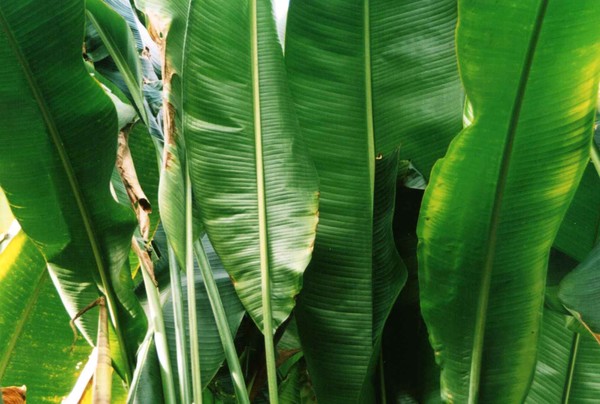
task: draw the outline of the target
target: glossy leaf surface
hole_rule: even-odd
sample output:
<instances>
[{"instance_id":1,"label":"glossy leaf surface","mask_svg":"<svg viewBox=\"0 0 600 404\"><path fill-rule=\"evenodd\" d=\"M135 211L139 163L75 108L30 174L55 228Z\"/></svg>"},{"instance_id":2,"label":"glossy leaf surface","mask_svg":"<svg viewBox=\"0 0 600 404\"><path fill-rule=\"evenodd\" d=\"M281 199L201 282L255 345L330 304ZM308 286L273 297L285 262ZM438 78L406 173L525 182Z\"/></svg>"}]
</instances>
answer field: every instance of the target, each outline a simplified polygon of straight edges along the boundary
<instances>
[{"instance_id":1,"label":"glossy leaf surface","mask_svg":"<svg viewBox=\"0 0 600 404\"><path fill-rule=\"evenodd\" d=\"M598 80L600 34L595 22L600 16L600 10L594 1L581 1L575 9L568 1L537 1L524 4L464 0L459 3L459 24L457 39L459 65L467 96L472 104L474 121L452 143L445 158L435 166L420 215L419 238L421 305L438 362L442 368L442 395L445 400L470 403L519 402L523 400L534 371L549 250L584 170L589 154Z\"/></svg>"}]
</instances>

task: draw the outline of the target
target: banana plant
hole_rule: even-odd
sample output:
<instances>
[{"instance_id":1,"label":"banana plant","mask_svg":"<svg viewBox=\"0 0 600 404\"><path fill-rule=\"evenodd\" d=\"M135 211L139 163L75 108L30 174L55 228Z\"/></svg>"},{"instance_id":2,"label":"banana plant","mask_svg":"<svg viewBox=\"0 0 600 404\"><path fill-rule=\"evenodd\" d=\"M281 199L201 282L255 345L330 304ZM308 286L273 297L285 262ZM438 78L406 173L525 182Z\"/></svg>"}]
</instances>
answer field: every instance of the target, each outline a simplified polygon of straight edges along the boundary
<instances>
[{"instance_id":1,"label":"banana plant","mask_svg":"<svg viewBox=\"0 0 600 404\"><path fill-rule=\"evenodd\" d=\"M135 403L209 402L302 403L440 402L491 403L595 402L600 325L596 311L598 251L599 153L591 141L598 90L600 33L594 26L600 12L594 1L538 0L522 3L487 0L372 0L340 1L291 0L287 25L272 13L288 3L275 0L68 0L52 5L41 0L0 1L0 184L11 208L0 205L0 297L0 386L26 384L30 401L54 402L75 384L67 401L94 400L92 375L98 350L84 363L98 332L97 317L89 314L77 321L82 335L70 355L69 317L100 297L108 302L110 361L102 354L106 385L113 366L112 401ZM127 141L131 152L128 177L123 158ZM31 366L45 348L43 366ZM423 189L426 194L416 226Z\"/></svg>"}]
</instances>

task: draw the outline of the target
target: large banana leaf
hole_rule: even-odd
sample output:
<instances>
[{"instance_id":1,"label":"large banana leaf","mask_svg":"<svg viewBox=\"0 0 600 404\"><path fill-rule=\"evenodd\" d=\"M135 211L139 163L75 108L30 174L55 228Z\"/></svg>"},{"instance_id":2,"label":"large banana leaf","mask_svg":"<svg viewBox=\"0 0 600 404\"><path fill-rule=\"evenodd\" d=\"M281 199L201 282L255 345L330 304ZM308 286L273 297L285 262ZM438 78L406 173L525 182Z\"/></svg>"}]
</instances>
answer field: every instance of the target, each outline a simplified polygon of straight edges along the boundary
<instances>
[{"instance_id":1,"label":"large banana leaf","mask_svg":"<svg viewBox=\"0 0 600 404\"><path fill-rule=\"evenodd\" d=\"M21 231L12 240L0 256L0 343L0 386L21 385L26 384L28 400L34 403L46 403L57 402L69 393L78 376L81 362L85 360L91 349L82 338L73 346L73 334L69 326L69 318L56 292L46 268L46 263L37 248Z\"/></svg>"},{"instance_id":2,"label":"large banana leaf","mask_svg":"<svg viewBox=\"0 0 600 404\"><path fill-rule=\"evenodd\" d=\"M302 142L286 85L283 61L269 1L175 1L168 3L147 0L140 3L166 38L166 78L171 87L169 99L175 114L167 113L168 117L175 118L175 125L171 125L171 140L181 136L185 141L187 160L194 189L194 197L200 208L203 223L211 241L232 278L240 299L254 320L262 329L263 313L261 294L261 270L270 274L274 329L287 318L293 307L301 286L301 276L310 258L317 219L317 201L316 176ZM170 165L172 155L166 154L165 165Z\"/></svg>"},{"instance_id":3,"label":"large banana leaf","mask_svg":"<svg viewBox=\"0 0 600 404\"><path fill-rule=\"evenodd\" d=\"M394 212L374 206L375 157L386 158L402 143L401 156L414 159L421 171L428 172L435 160L441 156L452 136L460 130L462 110L459 84L454 56L453 37L456 9L455 1L396 2L392 1L291 1L286 31L286 59L293 95L298 109L301 126L309 142L311 152L319 173L321 193L320 222L313 264L306 275L304 291L299 301L298 319L309 368L319 399L328 402L353 402L371 397L367 390L362 391L365 378L372 374L373 349L388 311L401 283L390 283L390 298L379 300L377 290L379 270L402 271L402 265L387 263L380 269L372 257L381 257L382 251L373 250L376 220ZM397 257L392 243L375 244ZM394 184L379 192L393 196Z\"/></svg>"},{"instance_id":4,"label":"large banana leaf","mask_svg":"<svg viewBox=\"0 0 600 404\"><path fill-rule=\"evenodd\" d=\"M107 297L112 320L120 345L125 376L130 375L135 351L145 332L145 317L131 290L131 277L124 265L135 223L132 212L116 203L109 192L109 180L115 161L117 130L117 119L112 103L95 81L88 75L81 56L84 20L84 3L76 0L63 1L60 7L48 2L31 0L17 2L2 0L0 4L0 110L0 139L4 153L0 163L0 183L24 231L42 252L64 303L71 316L103 293ZM96 321L91 317L83 322L82 330L89 340L94 340Z\"/></svg>"},{"instance_id":5,"label":"large banana leaf","mask_svg":"<svg viewBox=\"0 0 600 404\"><path fill-rule=\"evenodd\" d=\"M600 32L596 27L600 12L596 1L559 1L507 2L464 0L459 2L457 44L459 65L467 96L472 103L474 120L452 143L445 158L434 167L419 221L421 306L438 362L442 368L442 396L447 401L473 403L520 402L524 399L534 371L549 250L588 160L598 82Z\"/></svg>"},{"instance_id":6,"label":"large banana leaf","mask_svg":"<svg viewBox=\"0 0 600 404\"><path fill-rule=\"evenodd\" d=\"M588 333L578 334L569 329L568 322L574 319L547 309L544 312L544 316L538 353L538 362L533 382L525 403L532 404L564 403L589 404L596 403L600 394L600 346Z\"/></svg>"}]
</instances>

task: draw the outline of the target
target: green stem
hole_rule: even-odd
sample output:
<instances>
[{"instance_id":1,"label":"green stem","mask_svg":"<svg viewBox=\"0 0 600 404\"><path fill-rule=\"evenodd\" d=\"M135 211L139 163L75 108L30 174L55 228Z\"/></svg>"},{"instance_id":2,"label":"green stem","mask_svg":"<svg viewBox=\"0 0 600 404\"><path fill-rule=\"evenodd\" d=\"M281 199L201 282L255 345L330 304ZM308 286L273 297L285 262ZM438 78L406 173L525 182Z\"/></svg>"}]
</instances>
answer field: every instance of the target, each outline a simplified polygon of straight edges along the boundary
<instances>
[{"instance_id":1,"label":"green stem","mask_svg":"<svg viewBox=\"0 0 600 404\"><path fill-rule=\"evenodd\" d=\"M600 153L598 149L595 144L591 144L591 160L598 174L600 175Z\"/></svg>"},{"instance_id":2,"label":"green stem","mask_svg":"<svg viewBox=\"0 0 600 404\"><path fill-rule=\"evenodd\" d=\"M147 268L145 268L143 260L140 260L141 270L143 277L143 281L148 301L150 316L150 325L154 332L154 339L160 368L164 399L166 404L173 404L177 402L176 397L172 371L169 356L168 342L166 338L166 334L162 309L159 293L150 276Z\"/></svg>"},{"instance_id":3,"label":"green stem","mask_svg":"<svg viewBox=\"0 0 600 404\"><path fill-rule=\"evenodd\" d=\"M230 371L231 377L236 393L238 403L249 404L250 402L246 388L243 374L226 314L212 270L205 251L201 241L197 240L194 244L194 250L200 269L216 323Z\"/></svg>"},{"instance_id":4,"label":"green stem","mask_svg":"<svg viewBox=\"0 0 600 404\"><path fill-rule=\"evenodd\" d=\"M170 246L168 249L169 258L170 278L172 305L174 316L174 323L177 358L177 362L179 377L179 385L181 401L188 404L192 401L191 396L189 373L189 369L187 355L185 332L183 301L182 291L179 266L178 266L174 252Z\"/></svg>"},{"instance_id":5,"label":"green stem","mask_svg":"<svg viewBox=\"0 0 600 404\"><path fill-rule=\"evenodd\" d=\"M259 81L259 75L258 31L257 0L251 0L250 5L251 40L253 97L254 131L255 138L257 191L258 201L258 224L260 255L261 285L263 313L263 327L269 396L270 404L278 404L278 393L275 349L273 339L273 325L271 299L271 285L268 252L268 241L265 180L264 175L264 162L262 142L261 99Z\"/></svg>"},{"instance_id":6,"label":"green stem","mask_svg":"<svg viewBox=\"0 0 600 404\"><path fill-rule=\"evenodd\" d=\"M198 332L196 311L196 300L194 270L193 243L192 210L192 193L191 182L188 169L186 163L186 226L186 266L187 286L188 308L188 316L190 335L191 368L192 372L192 387L194 402L196 404L202 404L202 390Z\"/></svg>"}]
</instances>

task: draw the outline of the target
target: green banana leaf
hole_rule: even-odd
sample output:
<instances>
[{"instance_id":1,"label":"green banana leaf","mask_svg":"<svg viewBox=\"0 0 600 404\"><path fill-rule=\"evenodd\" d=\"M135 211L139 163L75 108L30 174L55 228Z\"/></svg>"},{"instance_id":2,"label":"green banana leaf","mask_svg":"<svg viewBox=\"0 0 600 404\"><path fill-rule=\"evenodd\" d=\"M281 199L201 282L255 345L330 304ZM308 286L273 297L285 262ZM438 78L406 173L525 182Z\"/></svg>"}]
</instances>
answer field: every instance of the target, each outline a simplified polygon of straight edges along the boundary
<instances>
[{"instance_id":1,"label":"green banana leaf","mask_svg":"<svg viewBox=\"0 0 600 404\"><path fill-rule=\"evenodd\" d=\"M96 299L101 292L106 295L114 328L117 334L123 371L126 378L130 377L135 352L145 333L145 317L132 292L131 277L124 265L135 223L132 211L118 205L109 193L109 180L115 161L117 126L117 118L110 100L87 72L81 54L85 10L82 2L71 0L61 3L61 7L45 2L32 0L17 2L2 0L0 4L0 108L3 112L0 116L0 138L5 154L0 163L0 183L25 233L41 250L62 300L71 316ZM95 338L96 321L91 317L78 323L89 342ZM53 38L51 43L39 38Z\"/></svg>"},{"instance_id":2,"label":"green banana leaf","mask_svg":"<svg viewBox=\"0 0 600 404\"><path fill-rule=\"evenodd\" d=\"M147 0L138 2L149 16L153 25L166 39L166 69L165 80L170 86L169 101L174 111L165 112L168 118L176 118L170 136L173 140L181 136L185 141L186 155L194 190L194 200L198 204L206 232L232 278L241 301L259 327L263 328L263 315L261 278L270 277L274 329L289 316L301 287L302 274L310 259L317 220L317 195L316 176L302 142L286 84L282 52L278 41L269 1L175 1L168 3ZM165 164L171 164L171 154L166 151Z\"/></svg>"},{"instance_id":3,"label":"green banana leaf","mask_svg":"<svg viewBox=\"0 0 600 404\"><path fill-rule=\"evenodd\" d=\"M125 19L134 37L136 46L139 52L145 51L153 69L159 72L161 68L160 51L156 43L154 43L147 30L140 20L130 1L131 0L103 0L107 4L122 17Z\"/></svg>"},{"instance_id":4,"label":"green banana leaf","mask_svg":"<svg viewBox=\"0 0 600 404\"><path fill-rule=\"evenodd\" d=\"M91 350L88 344L82 339L73 345L73 333L69 325L69 317L65 311L46 268L46 262L35 245L27 238L23 232L19 232L0 255L0 336L0 386L27 385L27 399L33 403L55 403L68 394L75 382L81 369L81 363L85 361Z\"/></svg>"},{"instance_id":5,"label":"green banana leaf","mask_svg":"<svg viewBox=\"0 0 600 404\"><path fill-rule=\"evenodd\" d=\"M461 0L459 4L457 43L459 66L466 93L472 105L474 121L452 142L445 158L434 167L419 219L419 246L421 306L438 362L442 369L442 396L447 401L473 403L522 402L534 373L549 250L588 161L597 93L600 34L596 27L600 12L595 1L569 2L565 0L502 4L492 0Z\"/></svg>"},{"instance_id":6,"label":"green banana leaf","mask_svg":"<svg viewBox=\"0 0 600 404\"><path fill-rule=\"evenodd\" d=\"M534 379L525 403L530 404L565 403L589 404L596 403L600 394L600 345L587 333L579 334L572 331L568 325L569 321L574 321L572 317L564 315L545 309L540 342L538 352L538 362Z\"/></svg>"},{"instance_id":7,"label":"green banana leaf","mask_svg":"<svg viewBox=\"0 0 600 404\"><path fill-rule=\"evenodd\" d=\"M321 187L320 222L313 262L305 277L304 290L299 300L298 320L307 360L318 398L327 402L353 402L372 399L371 383L364 380L371 378L378 348L377 342L386 316L406 276L391 242L382 244L397 264L386 263L380 268L375 260L382 252L373 250L373 245L382 246L373 236L377 220L394 213L375 206L375 157L386 159L402 144L400 155L414 160L417 167L426 173L461 127L462 105L454 55L453 34L457 8L454 1L397 2L385 1L341 2L291 1L286 30L286 63L302 129L308 141L319 174ZM379 270L395 273L401 281L390 283L389 298L379 300L377 289ZM383 193L393 197L394 184Z\"/></svg>"}]
</instances>

